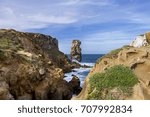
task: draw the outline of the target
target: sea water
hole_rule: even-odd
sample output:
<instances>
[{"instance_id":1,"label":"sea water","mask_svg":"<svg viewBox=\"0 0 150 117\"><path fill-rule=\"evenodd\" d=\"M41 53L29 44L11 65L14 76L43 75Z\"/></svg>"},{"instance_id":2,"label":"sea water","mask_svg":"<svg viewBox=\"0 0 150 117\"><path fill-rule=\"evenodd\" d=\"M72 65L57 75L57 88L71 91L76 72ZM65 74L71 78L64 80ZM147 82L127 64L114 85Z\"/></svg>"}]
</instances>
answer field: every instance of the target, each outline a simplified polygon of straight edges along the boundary
<instances>
[{"instance_id":1,"label":"sea water","mask_svg":"<svg viewBox=\"0 0 150 117\"><path fill-rule=\"evenodd\" d=\"M66 73L65 76L65 80L69 82L70 80L71 82L72 76L72 75L76 75L80 80L81 84L81 88L83 86L84 82L84 80L92 68L95 64L97 60L103 56L105 55L102 54L83 54L82 57L82 62L79 63L83 65L91 66L91 68L79 68L73 69L73 71L69 73ZM70 55L67 56L70 58Z\"/></svg>"}]
</instances>

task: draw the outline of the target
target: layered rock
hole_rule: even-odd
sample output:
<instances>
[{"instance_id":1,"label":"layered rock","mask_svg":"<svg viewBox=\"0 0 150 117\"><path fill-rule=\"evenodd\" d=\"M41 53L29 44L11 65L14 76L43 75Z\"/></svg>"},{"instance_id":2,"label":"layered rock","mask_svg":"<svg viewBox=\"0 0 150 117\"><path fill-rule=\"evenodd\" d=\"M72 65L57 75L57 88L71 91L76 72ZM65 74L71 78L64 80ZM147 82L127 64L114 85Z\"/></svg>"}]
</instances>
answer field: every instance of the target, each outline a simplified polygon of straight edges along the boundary
<instances>
[{"instance_id":1,"label":"layered rock","mask_svg":"<svg viewBox=\"0 0 150 117\"><path fill-rule=\"evenodd\" d=\"M37 33L28 33L20 32L13 30L9 30L3 29L1 30L0 31L0 99L44 99L42 100L49 99L70 99L72 96L72 92L69 87L68 83L64 80L63 81L64 76L64 72L66 68L70 70L72 66L71 65L70 61L68 59L63 53L59 51L58 46L58 40L49 36Z\"/></svg>"},{"instance_id":2,"label":"layered rock","mask_svg":"<svg viewBox=\"0 0 150 117\"><path fill-rule=\"evenodd\" d=\"M71 59L74 59L78 61L79 62L81 62L82 58L81 47L80 49L81 41L77 40L73 40L72 43L72 45L70 55Z\"/></svg>"}]
</instances>

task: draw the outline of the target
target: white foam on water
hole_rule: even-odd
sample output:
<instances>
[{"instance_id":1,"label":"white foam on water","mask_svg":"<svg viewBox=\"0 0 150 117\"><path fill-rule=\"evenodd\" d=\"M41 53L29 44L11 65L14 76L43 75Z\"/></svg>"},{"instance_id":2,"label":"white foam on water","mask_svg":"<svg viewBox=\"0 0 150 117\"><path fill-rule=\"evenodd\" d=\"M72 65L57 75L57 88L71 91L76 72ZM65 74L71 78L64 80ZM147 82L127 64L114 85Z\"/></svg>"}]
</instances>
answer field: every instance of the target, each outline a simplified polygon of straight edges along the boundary
<instances>
[{"instance_id":1,"label":"white foam on water","mask_svg":"<svg viewBox=\"0 0 150 117\"><path fill-rule=\"evenodd\" d=\"M93 67L95 64L96 63L80 63L81 65L85 65Z\"/></svg>"},{"instance_id":2,"label":"white foam on water","mask_svg":"<svg viewBox=\"0 0 150 117\"><path fill-rule=\"evenodd\" d=\"M81 88L83 86L84 82L84 80L89 72L90 72L91 68L77 68L73 69L73 71L69 73L67 73L65 74L65 78L64 79L69 82L70 81L71 81L73 76L71 75L74 75L78 77L80 79L81 83L80 86L81 84ZM90 67L94 66L94 63L81 63L79 64L83 65L92 66Z\"/></svg>"},{"instance_id":3,"label":"white foam on water","mask_svg":"<svg viewBox=\"0 0 150 117\"><path fill-rule=\"evenodd\" d=\"M95 63L90 63L82 62L78 62L78 61L73 59L72 62L75 62L80 64L81 65L85 65L93 67Z\"/></svg>"}]
</instances>

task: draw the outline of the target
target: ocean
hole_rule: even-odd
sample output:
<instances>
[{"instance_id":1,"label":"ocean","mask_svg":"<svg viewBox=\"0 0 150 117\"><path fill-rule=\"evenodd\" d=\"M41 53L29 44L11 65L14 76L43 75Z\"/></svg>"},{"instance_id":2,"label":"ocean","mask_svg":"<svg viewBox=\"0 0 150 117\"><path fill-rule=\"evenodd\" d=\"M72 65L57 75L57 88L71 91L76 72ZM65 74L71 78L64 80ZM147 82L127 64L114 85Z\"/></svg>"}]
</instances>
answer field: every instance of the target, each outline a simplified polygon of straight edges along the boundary
<instances>
[{"instance_id":1,"label":"ocean","mask_svg":"<svg viewBox=\"0 0 150 117\"><path fill-rule=\"evenodd\" d=\"M88 74L90 72L91 68L81 68L77 69L78 68L74 69L73 68L73 72L67 73L65 74L65 78L64 79L69 82L72 78L72 75L75 75L80 79L81 83L81 88L83 86L84 82L84 80ZM83 54L82 57L82 62L79 63L83 65L92 66L93 67L98 59L102 57L103 56L105 55L103 54ZM67 56L70 58L70 55Z\"/></svg>"}]
</instances>

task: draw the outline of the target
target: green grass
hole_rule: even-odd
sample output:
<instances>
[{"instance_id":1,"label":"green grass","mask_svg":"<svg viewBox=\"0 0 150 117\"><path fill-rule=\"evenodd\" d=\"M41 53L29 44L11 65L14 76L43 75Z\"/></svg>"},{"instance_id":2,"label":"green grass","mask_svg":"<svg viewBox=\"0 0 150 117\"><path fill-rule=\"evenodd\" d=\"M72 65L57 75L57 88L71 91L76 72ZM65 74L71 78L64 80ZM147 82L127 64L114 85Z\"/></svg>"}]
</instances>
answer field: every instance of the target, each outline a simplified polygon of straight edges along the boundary
<instances>
[{"instance_id":1,"label":"green grass","mask_svg":"<svg viewBox=\"0 0 150 117\"><path fill-rule=\"evenodd\" d=\"M13 44L11 40L7 39L0 39L0 48L7 48L11 46L13 46Z\"/></svg>"},{"instance_id":2,"label":"green grass","mask_svg":"<svg viewBox=\"0 0 150 117\"><path fill-rule=\"evenodd\" d=\"M97 73L93 75L90 79L90 94L88 98L89 99L114 99L114 97L110 95L109 91L115 88L117 88L123 92L123 93L127 95L131 95L132 93L132 87L139 82L135 74L130 70L131 69L122 65L117 65L115 66L110 68L103 73ZM104 93L105 90L107 92L105 96L103 98L102 95Z\"/></svg>"}]
</instances>

